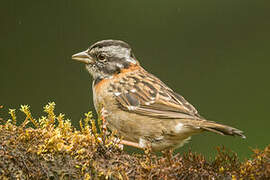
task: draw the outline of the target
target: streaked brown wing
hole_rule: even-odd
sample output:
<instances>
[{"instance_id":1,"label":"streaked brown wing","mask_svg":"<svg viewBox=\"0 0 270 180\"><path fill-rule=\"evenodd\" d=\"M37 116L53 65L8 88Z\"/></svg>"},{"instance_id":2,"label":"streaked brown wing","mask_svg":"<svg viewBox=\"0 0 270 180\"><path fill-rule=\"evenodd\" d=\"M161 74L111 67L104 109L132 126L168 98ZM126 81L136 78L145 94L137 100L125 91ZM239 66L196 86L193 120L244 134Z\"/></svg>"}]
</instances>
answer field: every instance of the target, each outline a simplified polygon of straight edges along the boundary
<instances>
[{"instance_id":1,"label":"streaked brown wing","mask_svg":"<svg viewBox=\"0 0 270 180\"><path fill-rule=\"evenodd\" d=\"M204 119L198 114L197 110L180 95L176 93L157 78L153 75L149 74L144 70L127 75L127 77L123 77L119 82L114 84L113 87L115 96L121 107L124 110L148 116L156 117L161 118L186 119Z\"/></svg>"}]
</instances>

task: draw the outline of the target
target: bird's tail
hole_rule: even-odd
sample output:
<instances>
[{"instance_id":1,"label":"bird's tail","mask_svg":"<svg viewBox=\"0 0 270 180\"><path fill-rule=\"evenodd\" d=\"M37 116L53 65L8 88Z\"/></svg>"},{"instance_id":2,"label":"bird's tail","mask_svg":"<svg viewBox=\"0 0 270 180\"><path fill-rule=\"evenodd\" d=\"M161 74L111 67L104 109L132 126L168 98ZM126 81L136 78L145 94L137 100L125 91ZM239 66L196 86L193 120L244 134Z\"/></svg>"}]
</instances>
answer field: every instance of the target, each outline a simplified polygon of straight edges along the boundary
<instances>
[{"instance_id":1,"label":"bird's tail","mask_svg":"<svg viewBox=\"0 0 270 180\"><path fill-rule=\"evenodd\" d=\"M204 130L212 132L219 134L224 135L239 136L243 138L247 138L246 137L243 133L244 132L240 130L226 125L219 124L215 122L207 121L203 121L203 122L199 124L201 125L199 127Z\"/></svg>"},{"instance_id":2,"label":"bird's tail","mask_svg":"<svg viewBox=\"0 0 270 180\"><path fill-rule=\"evenodd\" d=\"M242 133L244 132L240 130L233 127L217 123L212 121L205 120L199 119L201 120L196 120L192 119L194 120L185 120L181 122L184 122L187 126L187 124L197 129L199 128L199 129L212 132L223 135L238 136L243 137L241 138L246 138L246 136Z\"/></svg>"}]
</instances>

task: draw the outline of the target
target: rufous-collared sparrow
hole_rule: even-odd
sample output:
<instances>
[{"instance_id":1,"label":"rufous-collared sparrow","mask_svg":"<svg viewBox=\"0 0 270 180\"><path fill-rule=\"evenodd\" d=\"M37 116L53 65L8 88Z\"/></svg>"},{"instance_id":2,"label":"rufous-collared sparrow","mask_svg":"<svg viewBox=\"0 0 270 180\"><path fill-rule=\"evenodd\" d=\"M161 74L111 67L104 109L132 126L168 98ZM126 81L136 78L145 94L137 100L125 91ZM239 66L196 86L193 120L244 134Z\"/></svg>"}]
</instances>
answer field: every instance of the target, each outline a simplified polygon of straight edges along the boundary
<instances>
[{"instance_id":1,"label":"rufous-collared sparrow","mask_svg":"<svg viewBox=\"0 0 270 180\"><path fill-rule=\"evenodd\" d=\"M85 63L86 68L93 77L93 98L96 111L105 119L110 130L117 130L118 134L123 137L122 143L128 145L140 148L145 148L149 146L155 151L160 151L165 149L181 147L193 135L205 131L209 131L223 135L240 136L245 139L243 132L235 128L204 119L193 106L180 95L176 93L159 79L145 70L134 55L130 46L125 42L118 40L102 40L92 45L85 51L73 55L72 59Z\"/></svg>"}]
</instances>

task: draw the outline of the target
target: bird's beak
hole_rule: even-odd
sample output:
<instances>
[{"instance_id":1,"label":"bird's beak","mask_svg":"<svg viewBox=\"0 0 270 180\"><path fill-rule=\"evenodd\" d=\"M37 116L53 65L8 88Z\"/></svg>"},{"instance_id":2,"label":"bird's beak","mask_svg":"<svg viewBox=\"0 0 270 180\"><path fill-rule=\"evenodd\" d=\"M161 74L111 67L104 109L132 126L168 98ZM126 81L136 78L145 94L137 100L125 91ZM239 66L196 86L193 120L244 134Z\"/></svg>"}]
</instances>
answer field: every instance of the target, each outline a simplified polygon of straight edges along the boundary
<instances>
[{"instance_id":1,"label":"bird's beak","mask_svg":"<svg viewBox=\"0 0 270 180\"><path fill-rule=\"evenodd\" d=\"M88 55L87 51L82 51L84 52L75 53L77 54L72 55L72 59L86 64L90 64L92 61L93 63L93 61L89 55Z\"/></svg>"}]
</instances>

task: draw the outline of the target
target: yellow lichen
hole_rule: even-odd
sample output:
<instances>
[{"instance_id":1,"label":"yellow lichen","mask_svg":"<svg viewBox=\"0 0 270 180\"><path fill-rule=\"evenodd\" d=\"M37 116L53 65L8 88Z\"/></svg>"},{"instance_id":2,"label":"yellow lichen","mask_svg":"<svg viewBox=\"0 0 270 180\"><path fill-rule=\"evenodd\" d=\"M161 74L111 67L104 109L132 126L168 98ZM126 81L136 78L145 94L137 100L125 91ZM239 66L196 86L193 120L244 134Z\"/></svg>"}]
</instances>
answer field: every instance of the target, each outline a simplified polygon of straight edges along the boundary
<instances>
[{"instance_id":1,"label":"yellow lichen","mask_svg":"<svg viewBox=\"0 0 270 180\"><path fill-rule=\"evenodd\" d=\"M27 105L21 105L20 111L22 111L26 116L26 118L24 122L28 122L29 119L32 123L33 123L35 127L39 127L39 125L37 121L33 118L31 113L29 109L31 107Z\"/></svg>"},{"instance_id":2,"label":"yellow lichen","mask_svg":"<svg viewBox=\"0 0 270 180\"><path fill-rule=\"evenodd\" d=\"M17 124L16 120L17 121L16 113L14 112L17 110L13 109L9 109L9 114L10 114L14 125L15 125Z\"/></svg>"}]
</instances>

